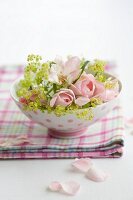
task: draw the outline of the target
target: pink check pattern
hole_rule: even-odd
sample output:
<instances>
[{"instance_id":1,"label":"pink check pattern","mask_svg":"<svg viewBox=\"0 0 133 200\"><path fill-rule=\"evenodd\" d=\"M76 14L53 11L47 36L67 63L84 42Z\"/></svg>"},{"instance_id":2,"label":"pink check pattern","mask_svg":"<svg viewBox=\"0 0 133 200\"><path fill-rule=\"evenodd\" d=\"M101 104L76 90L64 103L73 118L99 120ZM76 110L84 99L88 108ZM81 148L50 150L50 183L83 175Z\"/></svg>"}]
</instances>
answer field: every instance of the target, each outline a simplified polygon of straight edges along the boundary
<instances>
[{"instance_id":1,"label":"pink check pattern","mask_svg":"<svg viewBox=\"0 0 133 200\"><path fill-rule=\"evenodd\" d=\"M17 78L22 75L23 71L23 66L12 66L8 67L4 66L0 68L0 159L29 159L34 158L38 159L63 158L82 158L80 157L105 158L109 157L112 158L119 157L122 155L124 142L123 137L124 127L123 118L120 106L115 107L108 115L90 127L88 129L85 135L79 138L71 139L57 139L52 137L47 134L47 129L33 122L26 118L17 107L13 101L10 97L9 91L11 83ZM28 143L24 143L20 145L15 144L11 144L7 146L3 146L1 145L3 141L13 140L22 135L26 135L29 141Z\"/></svg>"}]
</instances>

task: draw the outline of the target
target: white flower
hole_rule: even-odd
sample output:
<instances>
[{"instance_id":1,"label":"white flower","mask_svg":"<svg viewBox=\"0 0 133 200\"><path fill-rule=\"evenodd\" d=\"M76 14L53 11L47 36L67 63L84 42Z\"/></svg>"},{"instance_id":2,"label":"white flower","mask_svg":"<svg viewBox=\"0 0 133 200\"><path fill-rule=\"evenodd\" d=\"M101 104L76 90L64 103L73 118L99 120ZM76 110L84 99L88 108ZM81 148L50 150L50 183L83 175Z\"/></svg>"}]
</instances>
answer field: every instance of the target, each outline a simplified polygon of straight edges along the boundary
<instances>
[{"instance_id":1,"label":"white flower","mask_svg":"<svg viewBox=\"0 0 133 200\"><path fill-rule=\"evenodd\" d=\"M59 74L59 66L55 65L57 64L52 64L52 65L49 72L49 81L55 83L59 83L58 72Z\"/></svg>"},{"instance_id":2,"label":"white flower","mask_svg":"<svg viewBox=\"0 0 133 200\"><path fill-rule=\"evenodd\" d=\"M51 69L50 67L49 77L49 81L60 84L62 84L63 80L67 80L67 81L70 85L78 76L80 72L80 59L78 57L74 57L68 58L69 59L65 62L63 62L61 58L60 59L59 57L55 59L55 63L57 64L52 64Z\"/></svg>"}]
</instances>

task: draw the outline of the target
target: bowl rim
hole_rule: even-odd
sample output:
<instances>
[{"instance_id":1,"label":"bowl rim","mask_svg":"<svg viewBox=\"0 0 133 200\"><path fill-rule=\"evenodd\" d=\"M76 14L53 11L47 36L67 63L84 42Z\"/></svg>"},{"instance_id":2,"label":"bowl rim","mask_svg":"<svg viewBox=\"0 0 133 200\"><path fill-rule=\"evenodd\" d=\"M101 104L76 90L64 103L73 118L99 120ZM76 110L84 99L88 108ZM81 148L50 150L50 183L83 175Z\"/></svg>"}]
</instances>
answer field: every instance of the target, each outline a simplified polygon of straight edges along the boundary
<instances>
[{"instance_id":1,"label":"bowl rim","mask_svg":"<svg viewBox=\"0 0 133 200\"><path fill-rule=\"evenodd\" d=\"M120 95L122 91L122 83L118 78L111 74L107 73L105 73L107 76L112 77L118 80L119 86L120 86L119 89L119 94L113 99L107 102L105 102L101 104L96 106L96 108L100 107L110 102L111 102L116 99L119 98ZM17 101L15 102L20 103L18 98L15 97L13 93L15 92L15 86L24 76L23 75L19 77L15 80L14 81L11 85L10 90L10 95L14 101ZM84 110L89 108L82 108L79 110Z\"/></svg>"}]
</instances>

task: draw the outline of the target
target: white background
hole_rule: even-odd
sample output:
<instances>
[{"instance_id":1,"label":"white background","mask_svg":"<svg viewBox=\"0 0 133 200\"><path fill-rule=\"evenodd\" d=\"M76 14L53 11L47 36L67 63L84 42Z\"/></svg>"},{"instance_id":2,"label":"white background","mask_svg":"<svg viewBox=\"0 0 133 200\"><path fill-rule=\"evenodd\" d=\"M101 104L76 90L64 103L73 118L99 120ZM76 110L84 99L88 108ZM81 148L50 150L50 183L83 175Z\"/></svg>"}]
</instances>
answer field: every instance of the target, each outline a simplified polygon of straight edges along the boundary
<instances>
[{"instance_id":1,"label":"white background","mask_svg":"<svg viewBox=\"0 0 133 200\"><path fill-rule=\"evenodd\" d=\"M0 0L0 65L11 64L17 64L24 63L28 54L35 53L42 55L46 59L54 58L57 54L65 56L69 54L76 55L82 55L90 59L96 58L112 60L116 61L118 65L118 73L123 83L123 99L124 112L126 116L133 116L133 93L132 89L133 81L133 64L133 0L21 0ZM3 200L44 200L42 199L52 200L57 198L62 200L68 198L79 199L104 200L133 200L133 194L132 186L133 182L133 144L133 136L126 131L126 144L124 157L120 159L101 159L95 161L100 167L111 173L111 177L106 183L95 183L87 180L81 175L71 172L70 167L71 160L60 160L4 161L0 161L0 198ZM67 197L46 191L46 187L53 179L62 180L75 179L81 183L81 191L76 197Z\"/></svg>"}]
</instances>

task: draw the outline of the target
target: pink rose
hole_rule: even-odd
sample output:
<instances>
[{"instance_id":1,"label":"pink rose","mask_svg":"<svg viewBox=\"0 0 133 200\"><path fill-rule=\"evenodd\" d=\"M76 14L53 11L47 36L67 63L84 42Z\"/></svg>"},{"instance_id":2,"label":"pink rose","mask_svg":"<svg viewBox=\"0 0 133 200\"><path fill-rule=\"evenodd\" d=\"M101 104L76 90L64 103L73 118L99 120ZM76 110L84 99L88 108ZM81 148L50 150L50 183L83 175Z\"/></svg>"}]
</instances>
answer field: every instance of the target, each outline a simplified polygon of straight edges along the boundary
<instances>
[{"instance_id":1,"label":"pink rose","mask_svg":"<svg viewBox=\"0 0 133 200\"><path fill-rule=\"evenodd\" d=\"M116 88L112 89L106 89L103 83L100 82L94 79L96 78L91 74L82 74L80 78L75 84L71 84L70 88L74 93L76 97L75 103L80 106L82 106L86 104L90 101L90 98L94 97L98 97L104 102L105 102L109 101L113 99L118 95L119 87L117 86Z\"/></svg>"},{"instance_id":2,"label":"pink rose","mask_svg":"<svg viewBox=\"0 0 133 200\"><path fill-rule=\"evenodd\" d=\"M113 86L115 87L108 89L107 89L103 83L97 82L96 91L95 89L94 97L98 97L104 102L105 102L109 101L115 98L119 93L119 84L117 80L118 79L114 79L113 81L112 79L110 83L115 85Z\"/></svg>"},{"instance_id":3,"label":"pink rose","mask_svg":"<svg viewBox=\"0 0 133 200\"><path fill-rule=\"evenodd\" d=\"M58 105L65 106L65 107L69 105L75 100L75 96L72 90L68 89L62 89L54 95L50 102L50 106L52 107L56 106L55 107Z\"/></svg>"},{"instance_id":4,"label":"pink rose","mask_svg":"<svg viewBox=\"0 0 133 200\"><path fill-rule=\"evenodd\" d=\"M104 102L107 102L115 98L118 94L118 92L114 90L110 89L106 89L104 92L98 95L96 95L100 98L102 98L100 99Z\"/></svg>"},{"instance_id":5,"label":"pink rose","mask_svg":"<svg viewBox=\"0 0 133 200\"><path fill-rule=\"evenodd\" d=\"M98 93L94 96L97 97L102 98L100 99L104 102L107 102L115 98L119 93L119 85L117 84L115 88L111 89L106 89L105 87L104 91L100 92L102 93Z\"/></svg>"},{"instance_id":6,"label":"pink rose","mask_svg":"<svg viewBox=\"0 0 133 200\"><path fill-rule=\"evenodd\" d=\"M75 84L71 84L70 88L74 93L77 96L83 96L89 98L93 97L95 95L104 91L104 86L96 81L94 76L91 74L83 74L83 76L82 74L80 78Z\"/></svg>"}]
</instances>

